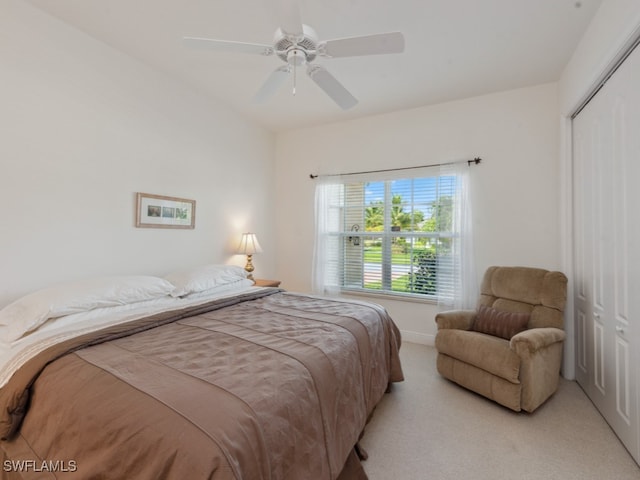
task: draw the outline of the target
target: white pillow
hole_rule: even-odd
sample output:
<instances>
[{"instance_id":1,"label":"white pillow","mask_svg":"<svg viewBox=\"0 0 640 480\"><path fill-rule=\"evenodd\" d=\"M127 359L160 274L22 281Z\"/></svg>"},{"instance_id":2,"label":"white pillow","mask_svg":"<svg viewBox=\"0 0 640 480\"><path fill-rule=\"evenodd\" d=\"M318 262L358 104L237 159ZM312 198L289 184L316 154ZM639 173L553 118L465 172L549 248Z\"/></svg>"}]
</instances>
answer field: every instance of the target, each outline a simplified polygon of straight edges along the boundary
<instances>
[{"instance_id":1,"label":"white pillow","mask_svg":"<svg viewBox=\"0 0 640 480\"><path fill-rule=\"evenodd\" d=\"M198 292L193 292L183 296L180 298L189 299L212 297L222 294L232 293L236 291L241 291L254 285L254 281L246 278L241 280L236 280L230 283L216 286L216 287Z\"/></svg>"},{"instance_id":2,"label":"white pillow","mask_svg":"<svg viewBox=\"0 0 640 480\"><path fill-rule=\"evenodd\" d=\"M180 297L194 293L200 292L248 278L247 273L242 267L231 265L207 265L205 266L176 271L164 277L167 280L172 283L175 287L171 295L175 297Z\"/></svg>"},{"instance_id":3,"label":"white pillow","mask_svg":"<svg viewBox=\"0 0 640 480\"><path fill-rule=\"evenodd\" d=\"M25 296L0 310L0 325L7 326L5 340L14 341L35 330L49 319L105 307L129 304L159 298L169 295L174 287L171 283L162 278L150 276L113 276L107 277L95 278L77 282L62 284L41 290Z\"/></svg>"}]
</instances>

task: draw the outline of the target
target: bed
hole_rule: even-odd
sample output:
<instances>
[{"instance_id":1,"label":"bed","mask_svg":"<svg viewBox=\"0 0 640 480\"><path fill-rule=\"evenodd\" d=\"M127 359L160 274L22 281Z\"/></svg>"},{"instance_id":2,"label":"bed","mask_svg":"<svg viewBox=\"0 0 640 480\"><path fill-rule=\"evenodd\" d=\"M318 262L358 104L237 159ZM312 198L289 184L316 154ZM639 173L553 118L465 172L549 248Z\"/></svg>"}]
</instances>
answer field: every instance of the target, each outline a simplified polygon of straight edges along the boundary
<instances>
[{"instance_id":1,"label":"bed","mask_svg":"<svg viewBox=\"0 0 640 480\"><path fill-rule=\"evenodd\" d=\"M404 380L399 359L400 333L384 309L371 303L292 293L276 288L253 287L240 267L216 265L181 271L166 277L109 277L37 292L0 310L0 446L2 454L1 478L226 479L366 479L356 445L371 415L390 383Z\"/></svg>"}]
</instances>

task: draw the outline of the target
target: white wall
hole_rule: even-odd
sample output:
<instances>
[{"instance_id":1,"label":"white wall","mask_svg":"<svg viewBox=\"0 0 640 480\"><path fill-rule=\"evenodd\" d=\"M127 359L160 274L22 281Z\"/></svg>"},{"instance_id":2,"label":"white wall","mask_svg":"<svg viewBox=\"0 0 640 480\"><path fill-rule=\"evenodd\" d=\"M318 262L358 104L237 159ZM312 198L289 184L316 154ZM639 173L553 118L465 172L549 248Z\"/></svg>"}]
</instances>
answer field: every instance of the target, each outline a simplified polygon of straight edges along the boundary
<instances>
[{"instance_id":1,"label":"white wall","mask_svg":"<svg viewBox=\"0 0 640 480\"><path fill-rule=\"evenodd\" d=\"M315 183L308 174L325 174L384 168L413 166L480 157L484 162L471 168L473 190L476 266L479 278L489 265L524 265L555 269L560 267L558 152L559 148L557 84L537 86L324 126L278 134L276 161L276 203L278 239L278 277L289 290L310 291L313 244L313 204ZM430 304L376 299L387 308L409 340L431 343L436 330L434 320L436 307Z\"/></svg>"},{"instance_id":2,"label":"white wall","mask_svg":"<svg viewBox=\"0 0 640 480\"><path fill-rule=\"evenodd\" d=\"M0 307L23 294L58 281L105 274L163 274L177 267L212 262L244 263L243 257L231 255L243 230L257 231L266 254L254 257L258 273L268 277L275 275L275 233L273 227L274 156L275 142L273 135L246 121L226 107L199 96L178 83L70 27L19 0L0 0L0 203L3 213L0 225ZM136 191L196 199L196 230L135 229L134 200Z\"/></svg>"}]
</instances>

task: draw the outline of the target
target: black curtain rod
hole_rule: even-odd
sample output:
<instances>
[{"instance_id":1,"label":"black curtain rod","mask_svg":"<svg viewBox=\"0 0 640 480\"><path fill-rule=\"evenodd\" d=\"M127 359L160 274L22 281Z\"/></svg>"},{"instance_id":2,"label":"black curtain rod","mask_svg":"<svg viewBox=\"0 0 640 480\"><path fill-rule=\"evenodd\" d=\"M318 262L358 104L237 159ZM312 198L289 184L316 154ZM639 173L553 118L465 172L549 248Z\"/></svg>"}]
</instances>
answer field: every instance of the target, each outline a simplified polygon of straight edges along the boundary
<instances>
[{"instance_id":1,"label":"black curtain rod","mask_svg":"<svg viewBox=\"0 0 640 480\"><path fill-rule=\"evenodd\" d=\"M341 174L337 174L317 175L311 174L309 175L310 179L315 179L320 176L325 177L344 176L372 173L381 173L394 171L398 171L431 167L450 165L465 162L470 166L472 163L478 165L482 160L479 156L471 160L465 160L453 162L444 163L427 165L407 167L396 168L376 170L365 171L345 173Z\"/></svg>"}]
</instances>

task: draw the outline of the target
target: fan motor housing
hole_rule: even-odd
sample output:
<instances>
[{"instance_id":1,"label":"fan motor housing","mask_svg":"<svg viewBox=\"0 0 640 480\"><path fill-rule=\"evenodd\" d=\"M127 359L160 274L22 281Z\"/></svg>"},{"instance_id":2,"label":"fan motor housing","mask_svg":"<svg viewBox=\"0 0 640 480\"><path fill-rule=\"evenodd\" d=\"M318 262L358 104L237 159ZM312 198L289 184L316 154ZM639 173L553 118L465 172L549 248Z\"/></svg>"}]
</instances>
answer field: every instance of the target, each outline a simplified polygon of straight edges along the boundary
<instances>
[{"instance_id":1,"label":"fan motor housing","mask_svg":"<svg viewBox=\"0 0 640 480\"><path fill-rule=\"evenodd\" d=\"M318 38L316 33L310 26L302 24L303 30L302 34L289 34L285 32L279 27L274 34L274 47L276 55L285 62L298 65L303 64L305 59L307 63L315 59L318 42ZM300 56L304 57L302 62Z\"/></svg>"}]
</instances>

